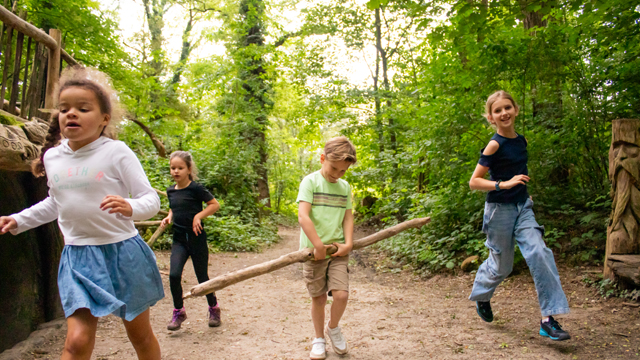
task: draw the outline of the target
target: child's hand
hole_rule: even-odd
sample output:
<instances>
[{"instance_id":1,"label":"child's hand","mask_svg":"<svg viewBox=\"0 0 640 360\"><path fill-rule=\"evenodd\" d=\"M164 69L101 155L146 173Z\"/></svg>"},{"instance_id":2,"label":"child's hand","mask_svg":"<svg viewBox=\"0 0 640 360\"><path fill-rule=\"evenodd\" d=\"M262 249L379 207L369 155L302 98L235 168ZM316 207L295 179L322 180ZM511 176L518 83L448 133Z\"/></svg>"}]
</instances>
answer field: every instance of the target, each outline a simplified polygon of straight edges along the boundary
<instances>
[{"instance_id":1,"label":"child's hand","mask_svg":"<svg viewBox=\"0 0 640 360\"><path fill-rule=\"evenodd\" d=\"M331 255L333 257L340 257L348 255L351 251L353 246L340 243L334 243L332 244L338 248L337 252Z\"/></svg>"},{"instance_id":2,"label":"child's hand","mask_svg":"<svg viewBox=\"0 0 640 360\"><path fill-rule=\"evenodd\" d=\"M521 184L524 185L530 180L529 176L525 175L517 175L510 179L511 180L505 182L501 182L499 185L501 189L510 189L516 186Z\"/></svg>"},{"instance_id":3,"label":"child's hand","mask_svg":"<svg viewBox=\"0 0 640 360\"><path fill-rule=\"evenodd\" d=\"M166 216L168 217L163 218L161 222L160 226L164 228L165 227L171 223L171 219L170 216Z\"/></svg>"},{"instance_id":4,"label":"child's hand","mask_svg":"<svg viewBox=\"0 0 640 360\"><path fill-rule=\"evenodd\" d=\"M115 213L119 213L126 217L130 217L134 214L131 206L125 199L120 196L114 195L107 195L102 201L100 205L100 209L104 211L109 210L109 214Z\"/></svg>"},{"instance_id":5,"label":"child's hand","mask_svg":"<svg viewBox=\"0 0 640 360\"><path fill-rule=\"evenodd\" d=\"M326 252L327 248L334 246L332 245L324 245L324 243L322 247L314 247L314 260L318 261L323 260L325 260L326 256Z\"/></svg>"},{"instance_id":6,"label":"child's hand","mask_svg":"<svg viewBox=\"0 0 640 360\"><path fill-rule=\"evenodd\" d=\"M203 229L200 217L197 215L195 216L194 217L192 226L193 228L193 232L197 235L199 235L202 231Z\"/></svg>"},{"instance_id":7,"label":"child's hand","mask_svg":"<svg viewBox=\"0 0 640 360\"><path fill-rule=\"evenodd\" d=\"M1 217L0 218L0 235L4 234L10 231L11 230L17 229L17 223L15 219L11 217L7 216L3 216Z\"/></svg>"}]
</instances>

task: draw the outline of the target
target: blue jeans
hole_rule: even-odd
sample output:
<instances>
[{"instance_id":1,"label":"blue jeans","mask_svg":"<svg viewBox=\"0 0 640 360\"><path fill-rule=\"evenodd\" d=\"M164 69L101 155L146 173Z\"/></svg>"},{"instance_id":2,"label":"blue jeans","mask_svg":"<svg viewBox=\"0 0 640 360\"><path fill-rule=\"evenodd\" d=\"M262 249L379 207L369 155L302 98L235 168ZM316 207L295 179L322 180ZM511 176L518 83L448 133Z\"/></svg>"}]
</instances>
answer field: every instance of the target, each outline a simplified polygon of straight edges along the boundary
<instances>
[{"instance_id":1,"label":"blue jeans","mask_svg":"<svg viewBox=\"0 0 640 360\"><path fill-rule=\"evenodd\" d=\"M490 249L490 255L478 269L471 294L469 299L473 301L490 301L497 286L512 272L515 248L515 242L517 242L533 277L537 293L542 316L546 316L569 313L569 307L566 297L562 288L552 252L545 244L543 240L544 230L536 221L532 208L533 202L529 198L523 203L485 203L483 222L483 232L488 235L485 244Z\"/></svg>"}]
</instances>

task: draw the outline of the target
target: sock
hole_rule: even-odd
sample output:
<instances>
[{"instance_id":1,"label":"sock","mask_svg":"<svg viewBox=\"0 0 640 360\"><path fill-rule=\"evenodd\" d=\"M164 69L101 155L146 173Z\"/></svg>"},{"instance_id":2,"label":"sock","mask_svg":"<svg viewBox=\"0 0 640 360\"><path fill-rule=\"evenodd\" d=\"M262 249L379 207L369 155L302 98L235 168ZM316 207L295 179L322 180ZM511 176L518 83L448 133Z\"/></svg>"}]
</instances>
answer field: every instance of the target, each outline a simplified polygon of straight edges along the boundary
<instances>
[{"instance_id":1,"label":"sock","mask_svg":"<svg viewBox=\"0 0 640 360\"><path fill-rule=\"evenodd\" d=\"M550 318L548 317L547 317L543 319L542 320L541 322L545 323L549 322Z\"/></svg>"}]
</instances>

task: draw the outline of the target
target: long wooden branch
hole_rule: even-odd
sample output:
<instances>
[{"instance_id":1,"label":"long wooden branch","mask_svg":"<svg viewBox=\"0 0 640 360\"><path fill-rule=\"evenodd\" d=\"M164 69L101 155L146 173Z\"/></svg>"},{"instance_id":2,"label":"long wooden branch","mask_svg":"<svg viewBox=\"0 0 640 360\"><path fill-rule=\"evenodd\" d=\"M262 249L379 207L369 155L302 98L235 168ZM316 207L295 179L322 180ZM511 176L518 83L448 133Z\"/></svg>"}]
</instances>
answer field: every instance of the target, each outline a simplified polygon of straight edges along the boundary
<instances>
[{"instance_id":1,"label":"long wooden branch","mask_svg":"<svg viewBox=\"0 0 640 360\"><path fill-rule=\"evenodd\" d=\"M150 239L147 243L149 247L152 247L155 242L161 235L165 230L166 229L166 225L165 227L161 226L159 226Z\"/></svg>"},{"instance_id":2,"label":"long wooden branch","mask_svg":"<svg viewBox=\"0 0 640 360\"><path fill-rule=\"evenodd\" d=\"M134 225L137 226L156 226L160 225L162 221L160 220L156 221L138 221L134 222Z\"/></svg>"},{"instance_id":3,"label":"long wooden branch","mask_svg":"<svg viewBox=\"0 0 640 360\"><path fill-rule=\"evenodd\" d=\"M218 276L210 280L197 285L191 288L192 289L182 297L187 298L198 296L203 296L242 281L271 272L298 262L304 262L313 259L313 249L304 249L281 256L275 259L243 269ZM389 238L405 230L412 228L420 228L430 222L431 218L427 217L410 220L386 229L361 239L354 241L353 250L364 248L382 240ZM335 246L326 250L328 255L333 254L338 250Z\"/></svg>"}]
</instances>

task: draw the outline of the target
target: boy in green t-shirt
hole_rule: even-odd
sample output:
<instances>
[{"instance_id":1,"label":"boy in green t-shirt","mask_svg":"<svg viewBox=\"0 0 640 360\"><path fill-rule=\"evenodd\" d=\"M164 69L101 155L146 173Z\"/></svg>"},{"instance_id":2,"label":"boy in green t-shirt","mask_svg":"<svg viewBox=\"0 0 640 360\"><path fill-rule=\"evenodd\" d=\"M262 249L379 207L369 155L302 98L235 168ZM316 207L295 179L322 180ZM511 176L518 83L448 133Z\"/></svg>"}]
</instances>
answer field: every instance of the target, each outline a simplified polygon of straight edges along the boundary
<instances>
[{"instance_id":1,"label":"boy in green t-shirt","mask_svg":"<svg viewBox=\"0 0 640 360\"><path fill-rule=\"evenodd\" d=\"M302 229L300 240L300 249L314 248L314 260L303 263L303 273L306 285L312 300L311 312L315 330L315 336L310 354L310 359L326 359L326 343L323 332L327 293L334 298L331 308L331 316L326 328L326 334L331 340L332 347L337 354L347 354L348 344L338 324L346 308L348 297L348 266L349 254L353 245L353 218L351 200L351 190L349 184L341 178L350 166L356 162L356 151L354 145L345 137L336 137L326 143L320 159L322 166L320 170L306 176L301 182L297 201L299 205L299 222ZM335 245L339 250L331 256L326 256L326 249Z\"/></svg>"}]
</instances>

